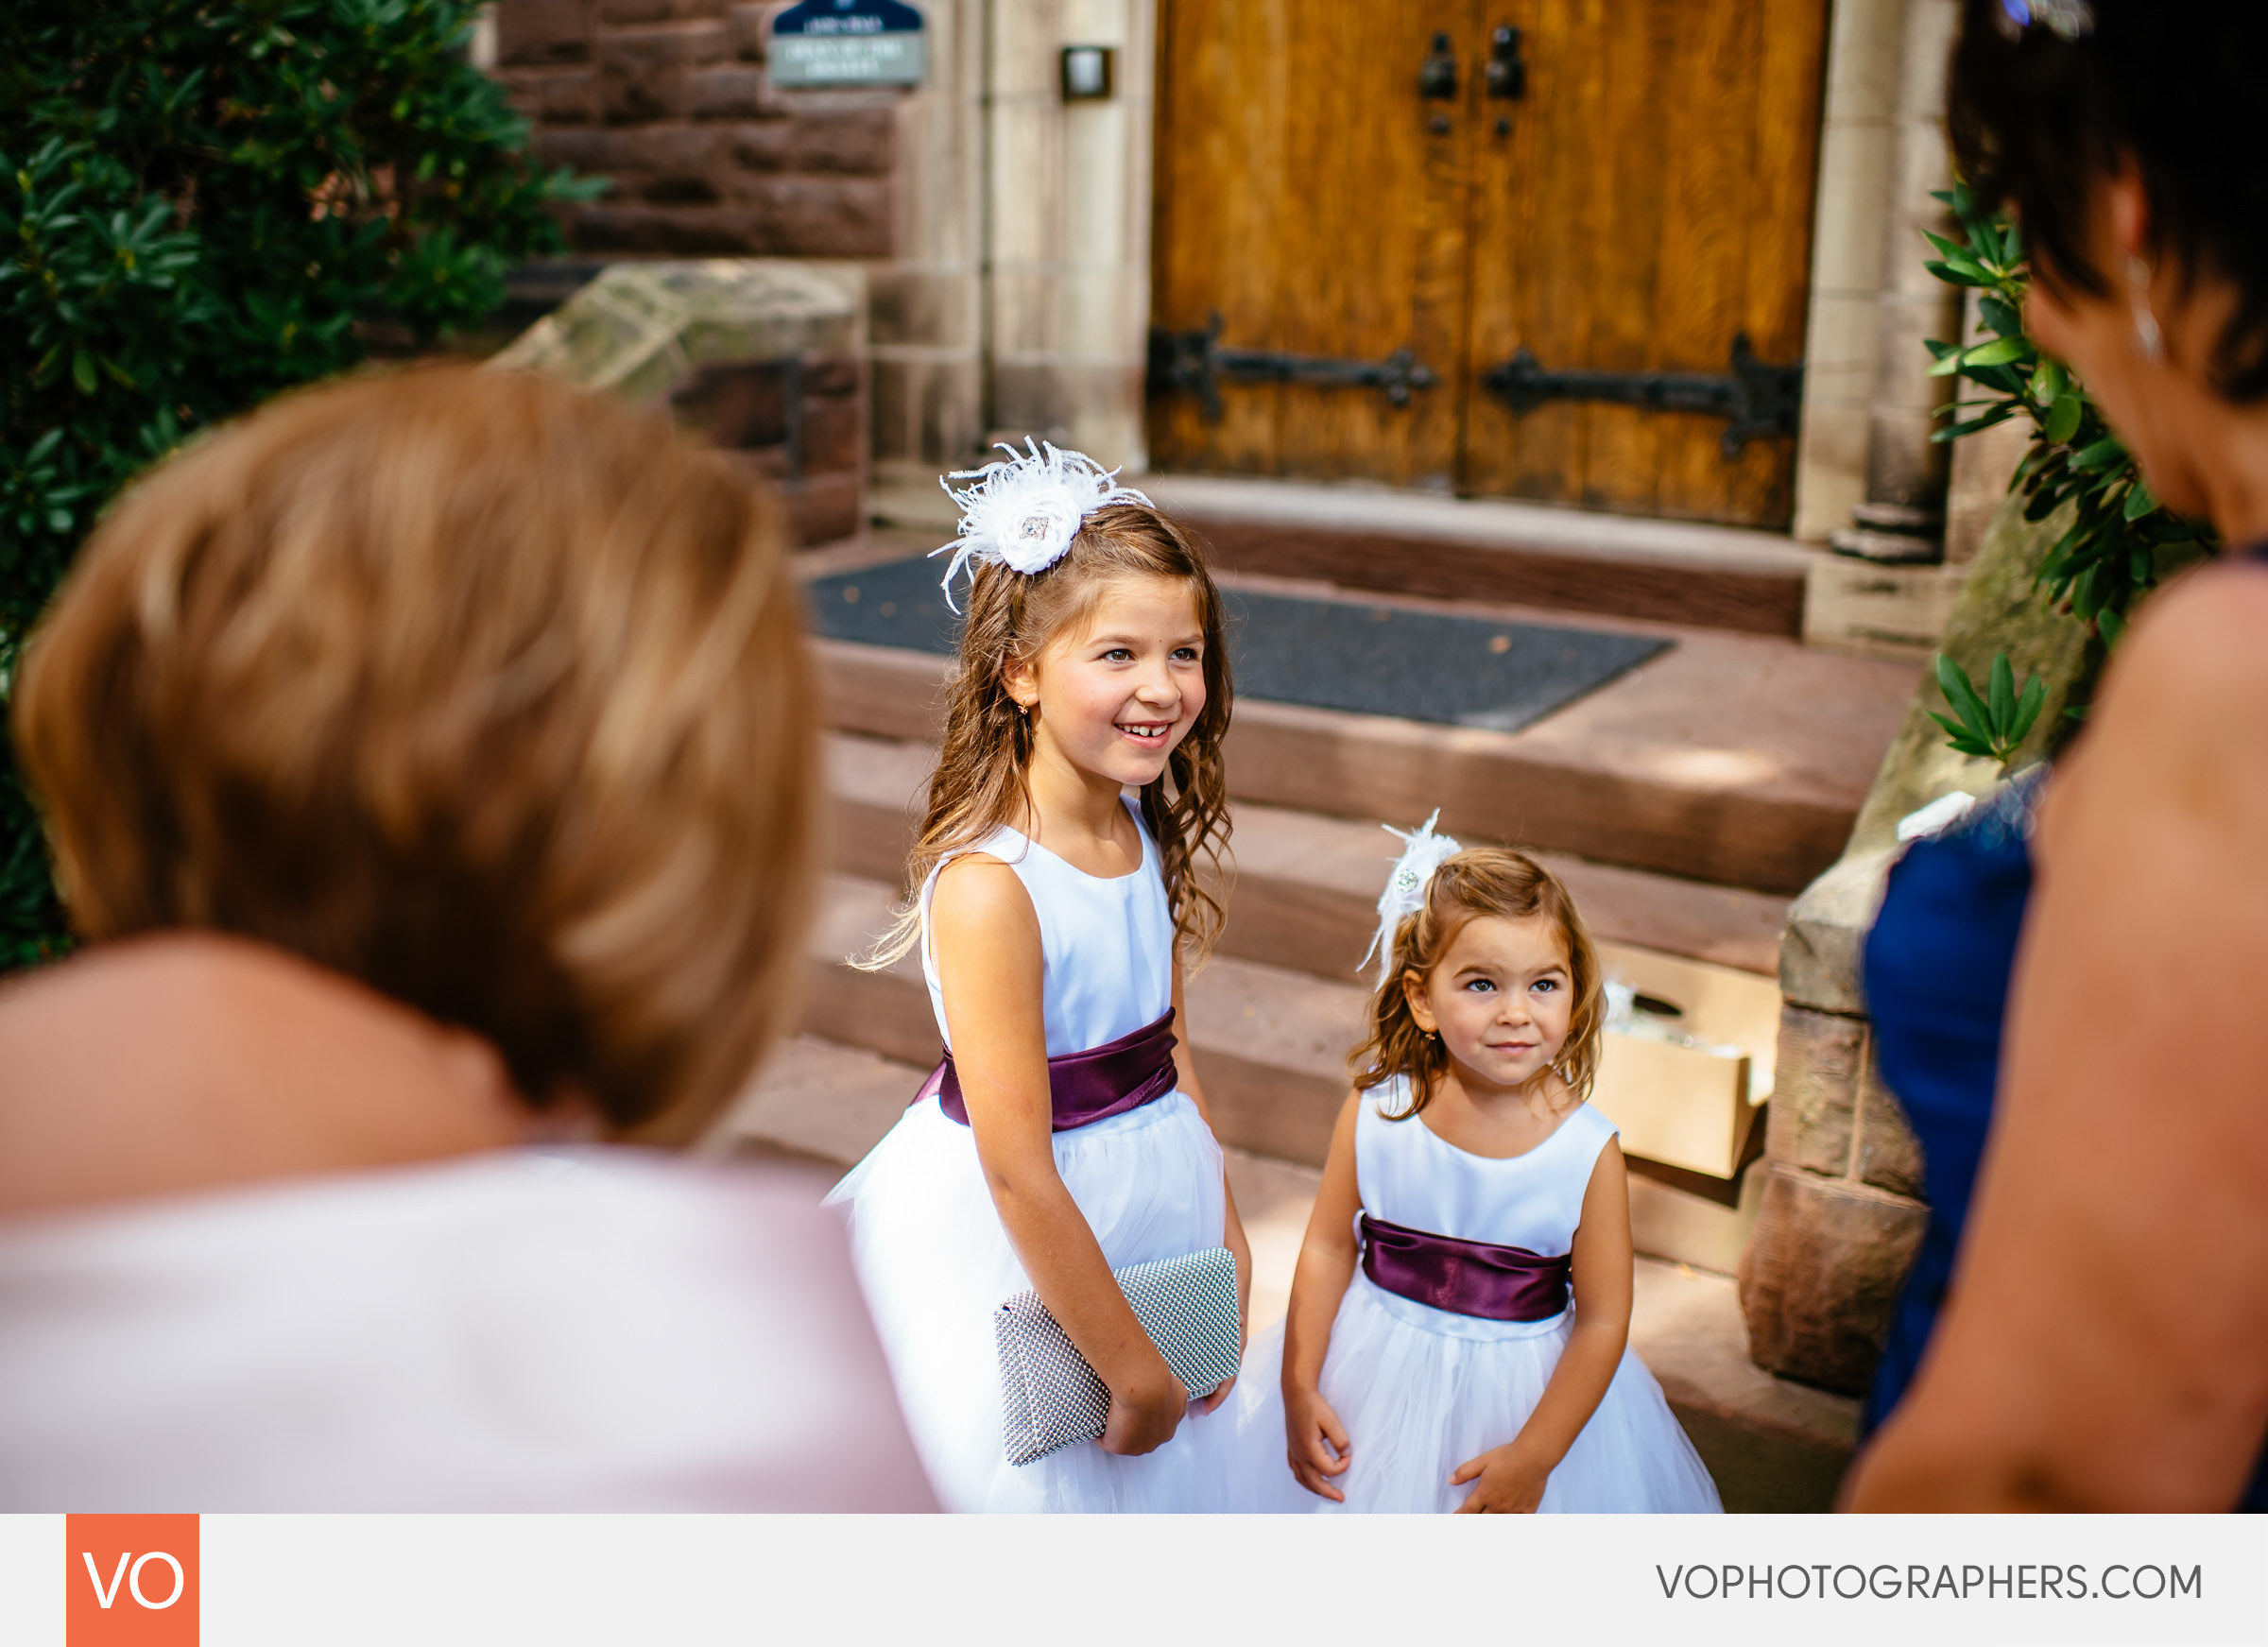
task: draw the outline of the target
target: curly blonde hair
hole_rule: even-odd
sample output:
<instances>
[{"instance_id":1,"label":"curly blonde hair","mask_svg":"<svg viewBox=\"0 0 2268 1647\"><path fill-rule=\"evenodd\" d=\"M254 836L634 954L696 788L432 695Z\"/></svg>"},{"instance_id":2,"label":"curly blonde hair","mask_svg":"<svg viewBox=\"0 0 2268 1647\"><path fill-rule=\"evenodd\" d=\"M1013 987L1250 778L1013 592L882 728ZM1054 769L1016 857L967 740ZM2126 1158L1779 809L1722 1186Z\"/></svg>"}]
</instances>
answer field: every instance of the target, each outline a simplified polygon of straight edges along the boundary
<instances>
[{"instance_id":1,"label":"curly blonde hair","mask_svg":"<svg viewBox=\"0 0 2268 1647\"><path fill-rule=\"evenodd\" d=\"M906 902L890 932L854 964L870 970L888 967L919 942L919 893L936 864L1003 827L1028 821L1027 770L1032 749L1030 724L1005 687L1008 667L1037 658L1057 636L1090 618L1108 584L1121 577L1144 575L1182 582L1194 599L1204 641L1205 706L1169 758L1165 771L1141 792L1142 817L1157 843L1167 898L1181 948L1194 960L1208 952L1223 920L1223 907L1206 882L1220 880L1220 857L1230 832L1223 746L1231 713L1232 691L1221 598L1196 540L1167 516L1143 505L1120 503L1088 516L1061 559L1037 575L1024 575L997 563L978 564L971 581L955 672L948 688L946 723L920 832L907 861ZM1209 863L1210 877L1196 873L1200 855Z\"/></svg>"},{"instance_id":2,"label":"curly blonde hair","mask_svg":"<svg viewBox=\"0 0 2268 1647\"><path fill-rule=\"evenodd\" d=\"M1506 849L1465 849L1443 861L1431 879L1422 906L1400 921L1394 935L1392 964L1370 1002L1368 1037L1349 1059L1355 1089L1367 1092L1398 1076L1408 1076L1411 1095L1405 1117L1423 1109L1447 1070L1448 1055L1439 1038L1419 1027L1408 1000L1405 980L1422 983L1469 920L1486 915L1522 920L1541 916L1556 923L1567 955L1574 1002L1568 1035L1553 1069L1580 1099L1587 1099L1596 1077L1606 1016L1604 980L1595 947L1570 893L1555 876L1525 853Z\"/></svg>"}]
</instances>

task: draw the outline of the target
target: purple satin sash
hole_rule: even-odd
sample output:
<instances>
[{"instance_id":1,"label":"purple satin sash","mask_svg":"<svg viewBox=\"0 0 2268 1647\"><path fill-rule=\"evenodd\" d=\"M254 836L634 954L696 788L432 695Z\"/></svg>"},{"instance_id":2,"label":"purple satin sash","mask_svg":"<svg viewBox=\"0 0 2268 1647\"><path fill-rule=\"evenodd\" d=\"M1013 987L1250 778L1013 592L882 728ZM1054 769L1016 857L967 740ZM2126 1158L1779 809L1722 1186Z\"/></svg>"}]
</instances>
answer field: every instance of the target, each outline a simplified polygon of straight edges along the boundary
<instances>
[{"instance_id":1,"label":"purple satin sash","mask_svg":"<svg viewBox=\"0 0 2268 1647\"><path fill-rule=\"evenodd\" d=\"M1047 1059L1054 1132L1070 1131L1140 1107L1176 1089L1179 1076L1172 1055L1177 1040L1172 1030L1172 1009L1151 1024L1099 1047ZM936 1093L944 1115L962 1125L969 1124L968 1113L951 1052L947 1051L913 1100L917 1105Z\"/></svg>"},{"instance_id":2,"label":"purple satin sash","mask_svg":"<svg viewBox=\"0 0 2268 1647\"><path fill-rule=\"evenodd\" d=\"M1364 1272L1381 1288L1415 1301L1452 1312L1499 1321L1534 1322L1554 1318L1569 1306L1571 1256L1544 1257L1517 1246L1490 1244L1422 1231L1374 1219L1366 1213L1360 1217Z\"/></svg>"}]
</instances>

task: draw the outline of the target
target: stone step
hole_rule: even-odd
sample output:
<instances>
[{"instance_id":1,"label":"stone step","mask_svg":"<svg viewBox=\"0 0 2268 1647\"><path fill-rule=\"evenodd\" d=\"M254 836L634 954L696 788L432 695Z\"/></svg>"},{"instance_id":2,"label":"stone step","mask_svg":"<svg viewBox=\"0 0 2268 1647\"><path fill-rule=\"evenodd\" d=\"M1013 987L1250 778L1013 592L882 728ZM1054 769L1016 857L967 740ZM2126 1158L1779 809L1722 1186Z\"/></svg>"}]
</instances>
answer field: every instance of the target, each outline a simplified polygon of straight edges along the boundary
<instances>
[{"instance_id":1,"label":"stone step","mask_svg":"<svg viewBox=\"0 0 2268 1647\"><path fill-rule=\"evenodd\" d=\"M1917 670L1912 664L1810 651L1791 643L1682 629L1668 651L1517 733L1446 726L1250 699L1238 702L1228 755L1230 787L1238 800L1341 817L1420 820L1437 807L1446 832L1692 881L1791 895L1838 857L1877 765L1898 726ZM822 639L814 643L832 728L889 740L935 739L946 661L919 653ZM1458 611L1536 619L1545 614L1461 603Z\"/></svg>"},{"instance_id":2,"label":"stone step","mask_svg":"<svg viewBox=\"0 0 2268 1647\"><path fill-rule=\"evenodd\" d=\"M1694 1265L1641 1257L1637 1265L1631 1337L1710 1467L1729 1511L1799 1512L1828 1509L1855 1438L1857 1402L1775 1378L1750 1363L1733 1280ZM895 1121L920 1081L921 1070L866 1051L804 1036L777 1050L762 1075L703 1146L713 1153L763 1152L838 1170L859 1159ZM1315 1169L1231 1147L1228 1171L1254 1253L1253 1326L1256 1332L1280 1318L1318 1177ZM1642 1236L1650 1206L1673 1192L1643 1178L1632 1178L1633 1228Z\"/></svg>"},{"instance_id":3,"label":"stone step","mask_svg":"<svg viewBox=\"0 0 2268 1647\"><path fill-rule=\"evenodd\" d=\"M1227 884L1228 924L1218 945L1219 952L1284 967L1350 976L1375 928L1375 904L1388 866L1400 847L1377 825L1251 802L1235 804L1231 875ZM1787 898L1588 862L1563 854L1539 855L1573 893L1595 936L1769 976L1776 975L1779 936L1789 908ZM833 807L831 840L837 870L892 883L901 876L917 826L935 750L929 744L832 733L824 741Z\"/></svg>"},{"instance_id":4,"label":"stone step","mask_svg":"<svg viewBox=\"0 0 2268 1647\"><path fill-rule=\"evenodd\" d=\"M1318 579L1349 589L1586 612L1796 639L1802 635L1806 570L1820 553L1783 535L1722 526L1606 515L1509 501L1456 499L1373 489L1176 474L1146 476L1139 483L1159 505L1189 523L1209 544L1221 572Z\"/></svg>"}]
</instances>

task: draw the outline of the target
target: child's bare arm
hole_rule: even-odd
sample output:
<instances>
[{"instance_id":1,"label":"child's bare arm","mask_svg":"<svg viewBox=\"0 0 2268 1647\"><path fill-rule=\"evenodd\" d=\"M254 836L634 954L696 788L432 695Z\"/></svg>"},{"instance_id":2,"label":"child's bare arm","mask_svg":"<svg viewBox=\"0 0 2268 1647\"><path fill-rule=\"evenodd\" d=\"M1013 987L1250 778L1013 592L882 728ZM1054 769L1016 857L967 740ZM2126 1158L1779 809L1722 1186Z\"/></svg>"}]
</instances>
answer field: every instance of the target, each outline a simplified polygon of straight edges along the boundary
<instances>
[{"instance_id":1,"label":"child's bare arm","mask_svg":"<svg viewBox=\"0 0 2268 1647\"><path fill-rule=\"evenodd\" d=\"M1039 925L1028 896L1012 870L993 859L958 858L939 876L930 905L930 930L958 1075L981 1165L1006 1234L1048 1310L1111 1393L1106 1451L1146 1453L1171 1439L1187 1406L1185 1393L1115 1283L1098 1242L1061 1178L1055 1163L1043 1009L1043 966Z\"/></svg>"},{"instance_id":2,"label":"child's bare arm","mask_svg":"<svg viewBox=\"0 0 2268 1647\"><path fill-rule=\"evenodd\" d=\"M1358 1261L1353 1225L1361 1207L1355 1161L1355 1134L1362 1095L1350 1092L1336 1122L1323 1176L1297 1262L1286 1323L1281 1381L1287 1425L1287 1454L1295 1475L1308 1490L1337 1501L1345 1496L1329 1479L1345 1472L1350 1454L1349 1438L1318 1389L1332 1326Z\"/></svg>"},{"instance_id":3,"label":"child's bare arm","mask_svg":"<svg viewBox=\"0 0 2268 1647\"><path fill-rule=\"evenodd\" d=\"M1596 1410L1613 1378L1627 1343L1634 1278L1625 1166L1617 1142L1611 1138L1602 1149L1587 1189L1572 1252L1576 1321L1539 1401L1515 1439L1458 1467L1451 1484L1478 1483L1459 1512L1533 1512L1538 1505L1548 1479Z\"/></svg>"}]
</instances>

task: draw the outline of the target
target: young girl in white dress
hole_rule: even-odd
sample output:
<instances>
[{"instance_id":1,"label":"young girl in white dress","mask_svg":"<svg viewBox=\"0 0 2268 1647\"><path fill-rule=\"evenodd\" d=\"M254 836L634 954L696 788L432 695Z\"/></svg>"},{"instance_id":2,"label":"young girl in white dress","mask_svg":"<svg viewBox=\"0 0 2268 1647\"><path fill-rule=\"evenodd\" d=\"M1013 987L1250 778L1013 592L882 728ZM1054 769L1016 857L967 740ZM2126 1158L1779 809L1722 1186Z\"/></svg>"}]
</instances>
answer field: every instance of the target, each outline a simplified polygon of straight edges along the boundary
<instances>
[{"instance_id":1,"label":"young girl in white dress","mask_svg":"<svg viewBox=\"0 0 2268 1647\"><path fill-rule=\"evenodd\" d=\"M1256 1386L1280 1355L1280 1394L1290 1470L1261 1490L1268 1507L1400 1512L1718 1511L1715 1486L1643 1364L1626 1346L1634 1272L1624 1168L1613 1124L1585 1101L1600 1052L1604 989L1594 949L1564 886L1523 853L1460 848L1429 822L1415 834L1380 903L1385 965L1297 1263L1282 1340L1255 1350L1242 1407L1260 1423L1278 1394Z\"/></svg>"},{"instance_id":2,"label":"young girl in white dress","mask_svg":"<svg viewBox=\"0 0 2268 1647\"><path fill-rule=\"evenodd\" d=\"M1180 1026L1183 952L1202 949L1220 916L1194 869L1228 833L1221 748L1231 705L1219 596L1195 548L1177 525L1080 455L1048 449L973 472L948 577L971 565L966 623L924 823L909 866L909 909L868 964L885 965L918 946L948 1057L901 1121L829 1197L850 1208L855 1261L918 1447L943 1504L954 1510L1168 1511L1232 1508L1242 1489L1225 1385L1191 1392L1180 1385L1127 1305L1111 1270L1226 1245L1238 1261L1240 1313L1249 1287L1250 1257ZM1006 1462L993 1315L1005 1298L1032 1288L1109 1391L1107 1433L1019 1467ZM1064 1059L1097 1048L1146 1077L1083 1093Z\"/></svg>"}]
</instances>

